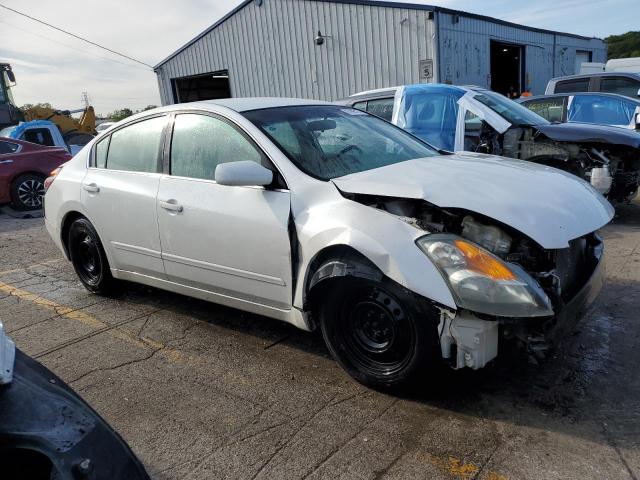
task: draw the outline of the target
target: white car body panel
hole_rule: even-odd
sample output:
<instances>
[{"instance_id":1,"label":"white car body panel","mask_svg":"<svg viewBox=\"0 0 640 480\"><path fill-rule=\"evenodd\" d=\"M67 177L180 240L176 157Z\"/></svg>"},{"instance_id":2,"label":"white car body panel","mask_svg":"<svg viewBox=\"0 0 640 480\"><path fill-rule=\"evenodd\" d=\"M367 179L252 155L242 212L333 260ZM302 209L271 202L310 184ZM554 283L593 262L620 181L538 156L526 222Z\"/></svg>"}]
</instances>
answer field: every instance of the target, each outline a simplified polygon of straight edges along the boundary
<instances>
[{"instance_id":1,"label":"white car body panel","mask_svg":"<svg viewBox=\"0 0 640 480\"><path fill-rule=\"evenodd\" d=\"M236 187L160 174L136 174L88 167L92 142L64 167L45 196L46 226L57 245L62 249L61 226L68 212L79 212L91 221L101 237L114 277L134 281L283 320L305 329L312 328L302 311L308 266L321 250L337 245L349 246L370 260L381 272L404 287L453 310L457 309L450 289L439 272L414 241L427 233L391 214L344 198L340 191L423 199L440 206L476 211L518 229L547 248L564 248L568 240L599 228L611 218L612 207L587 184L557 170L532 164L471 154L410 161L325 182L303 174L259 129L237 111L281 106L327 104L323 102L282 99L231 99L165 107L156 111L204 111L216 113L234 122L262 149L283 176L289 190L269 190L259 187ZM297 265L292 266L288 230L290 217L294 222L299 248ZM158 202L173 200L183 211L163 209ZM95 183L100 192L87 192L82 186ZM124 181L136 180L136 188L125 191ZM154 113L146 112L126 120L124 124Z\"/></svg>"},{"instance_id":2,"label":"white car body panel","mask_svg":"<svg viewBox=\"0 0 640 480\"><path fill-rule=\"evenodd\" d=\"M106 250L110 251L110 264L112 268L157 276L164 279L164 273L157 222L156 201L161 174L119 171L94 168L89 168L82 182L80 200L89 214Z\"/></svg>"},{"instance_id":3,"label":"white car body panel","mask_svg":"<svg viewBox=\"0 0 640 480\"><path fill-rule=\"evenodd\" d=\"M220 293L279 308L291 308L291 287L290 244L288 234L288 223L290 208L290 193L286 191L266 190L262 188L219 185L212 181L166 176L162 176L158 198L158 223L162 248L162 254L167 280L193 287ZM179 212L165 209L160 205L162 201L177 204L183 209Z\"/></svg>"}]
</instances>

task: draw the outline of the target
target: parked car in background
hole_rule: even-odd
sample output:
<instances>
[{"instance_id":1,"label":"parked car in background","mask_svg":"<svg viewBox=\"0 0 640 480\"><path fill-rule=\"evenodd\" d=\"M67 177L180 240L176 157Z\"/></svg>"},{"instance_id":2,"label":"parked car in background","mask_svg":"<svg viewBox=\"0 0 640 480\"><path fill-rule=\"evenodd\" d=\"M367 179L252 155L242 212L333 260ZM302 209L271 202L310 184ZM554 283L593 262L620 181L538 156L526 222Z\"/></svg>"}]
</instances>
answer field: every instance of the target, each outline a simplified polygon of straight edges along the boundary
<instances>
[{"instance_id":1,"label":"parked car in background","mask_svg":"<svg viewBox=\"0 0 640 480\"><path fill-rule=\"evenodd\" d=\"M612 206L587 182L561 171L530 163L471 153L443 155L412 135L379 118L355 109L318 101L294 99L236 98L169 106L134 115L99 137L50 179L45 204L47 229L87 289L101 295L114 289L117 280L134 281L282 320L309 331L319 325L331 353L354 378L371 386L392 387L416 380L423 382L426 371L443 357L453 368L481 368L497 356L499 342L514 342L541 356L555 338L562 338L596 296L603 282L603 243L596 232L614 216Z\"/></svg>"},{"instance_id":2,"label":"parked car in background","mask_svg":"<svg viewBox=\"0 0 640 480\"><path fill-rule=\"evenodd\" d=\"M619 95L600 93L580 93L570 94L564 94L546 95L519 99L518 102L551 122L571 122L610 125L640 131L640 99L637 100Z\"/></svg>"},{"instance_id":3,"label":"parked car in background","mask_svg":"<svg viewBox=\"0 0 640 480\"><path fill-rule=\"evenodd\" d=\"M548 83L545 92L546 95L561 93L596 92L617 94L636 99L640 98L640 73L606 72L595 73L552 78Z\"/></svg>"},{"instance_id":4,"label":"parked car in background","mask_svg":"<svg viewBox=\"0 0 640 480\"><path fill-rule=\"evenodd\" d=\"M629 201L637 194L640 177L640 136L635 132L609 126L580 124L554 124L519 104L497 93L479 87L432 84L417 84L359 93L338 102L381 116L438 148L449 151L470 151L520 159L555 167L572 173L588 181L611 201Z\"/></svg>"},{"instance_id":5,"label":"parked car in background","mask_svg":"<svg viewBox=\"0 0 640 480\"><path fill-rule=\"evenodd\" d=\"M27 122L23 122L17 125L11 126L0 130L0 137L10 138L29 142L45 146L53 146L66 149L71 155L75 155L81 148L93 138L93 135L83 133L69 134L70 143L66 142L60 130L56 124L47 120L34 120Z\"/></svg>"},{"instance_id":6,"label":"parked car in background","mask_svg":"<svg viewBox=\"0 0 640 480\"><path fill-rule=\"evenodd\" d=\"M41 208L44 191L44 182L53 170L73 157L63 148L43 146L28 142L0 137L0 204L11 202L14 207L20 210L31 210Z\"/></svg>"},{"instance_id":7,"label":"parked car in background","mask_svg":"<svg viewBox=\"0 0 640 480\"><path fill-rule=\"evenodd\" d=\"M121 437L85 402L63 381L43 366L17 349L5 332L0 321L0 476L4 479L54 480L112 480L117 479L150 480L144 467Z\"/></svg>"},{"instance_id":8,"label":"parked car in background","mask_svg":"<svg viewBox=\"0 0 640 480\"><path fill-rule=\"evenodd\" d=\"M116 122L109 121L98 124L96 127L96 131L99 133L100 133L106 130L117 123L117 122Z\"/></svg>"}]
</instances>

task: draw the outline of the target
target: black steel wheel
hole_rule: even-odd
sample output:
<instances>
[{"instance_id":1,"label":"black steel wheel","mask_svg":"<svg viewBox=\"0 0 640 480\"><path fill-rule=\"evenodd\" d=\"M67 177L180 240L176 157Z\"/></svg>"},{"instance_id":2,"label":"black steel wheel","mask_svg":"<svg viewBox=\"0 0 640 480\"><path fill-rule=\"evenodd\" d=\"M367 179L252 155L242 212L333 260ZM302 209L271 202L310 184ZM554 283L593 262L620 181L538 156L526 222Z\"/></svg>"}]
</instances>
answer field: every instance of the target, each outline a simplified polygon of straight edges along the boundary
<instances>
[{"instance_id":1,"label":"black steel wheel","mask_svg":"<svg viewBox=\"0 0 640 480\"><path fill-rule=\"evenodd\" d=\"M18 177L12 182L11 189L11 198L13 206L17 209L22 210L36 210L42 208L43 197L45 193L44 184L44 177L36 174L26 174Z\"/></svg>"},{"instance_id":2,"label":"black steel wheel","mask_svg":"<svg viewBox=\"0 0 640 480\"><path fill-rule=\"evenodd\" d=\"M331 353L347 372L360 382L370 386L386 388L404 386L419 375L426 375L428 367L435 361L437 330L433 317L421 312L418 299L390 281L377 282L354 278L337 279L326 296L320 309L320 318L323 335Z\"/></svg>"},{"instance_id":3,"label":"black steel wheel","mask_svg":"<svg viewBox=\"0 0 640 480\"><path fill-rule=\"evenodd\" d=\"M111 274L107 258L97 233L91 223L86 218L81 218L74 221L69 230L68 244L68 248L72 264L81 282L89 291L99 294L110 294L114 292L115 282Z\"/></svg>"}]
</instances>

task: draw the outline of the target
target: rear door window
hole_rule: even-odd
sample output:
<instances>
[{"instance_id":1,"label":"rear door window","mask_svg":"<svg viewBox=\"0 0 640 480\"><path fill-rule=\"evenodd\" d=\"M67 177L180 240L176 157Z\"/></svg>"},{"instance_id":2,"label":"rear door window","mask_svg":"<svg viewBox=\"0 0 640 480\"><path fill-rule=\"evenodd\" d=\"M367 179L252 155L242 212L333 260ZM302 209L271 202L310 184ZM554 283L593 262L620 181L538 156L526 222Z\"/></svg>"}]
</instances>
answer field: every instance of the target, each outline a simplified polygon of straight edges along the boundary
<instances>
[{"instance_id":1,"label":"rear door window","mask_svg":"<svg viewBox=\"0 0 640 480\"><path fill-rule=\"evenodd\" d=\"M635 80L624 77L605 77L601 79L600 86L600 90L601 92L618 94L633 98L637 98L640 90L640 80Z\"/></svg>"},{"instance_id":2,"label":"rear door window","mask_svg":"<svg viewBox=\"0 0 640 480\"><path fill-rule=\"evenodd\" d=\"M393 96L390 98L375 99L367 101L366 110L367 112L391 122L393 112L394 100Z\"/></svg>"},{"instance_id":3,"label":"rear door window","mask_svg":"<svg viewBox=\"0 0 640 480\"><path fill-rule=\"evenodd\" d=\"M588 92L589 88L590 78L588 77L586 78L574 79L570 80L560 81L556 84L554 93L565 93L584 92Z\"/></svg>"},{"instance_id":4,"label":"rear door window","mask_svg":"<svg viewBox=\"0 0 640 480\"><path fill-rule=\"evenodd\" d=\"M566 97L560 97L556 98L547 98L528 101L521 103L526 107L551 122L562 122L564 118L564 112Z\"/></svg>"},{"instance_id":5,"label":"rear door window","mask_svg":"<svg viewBox=\"0 0 640 480\"><path fill-rule=\"evenodd\" d=\"M166 117L162 116L140 121L116 131L112 134L108 150L106 165L106 169L138 172L145 172L154 173L159 171L160 148L163 129L166 123Z\"/></svg>"}]
</instances>

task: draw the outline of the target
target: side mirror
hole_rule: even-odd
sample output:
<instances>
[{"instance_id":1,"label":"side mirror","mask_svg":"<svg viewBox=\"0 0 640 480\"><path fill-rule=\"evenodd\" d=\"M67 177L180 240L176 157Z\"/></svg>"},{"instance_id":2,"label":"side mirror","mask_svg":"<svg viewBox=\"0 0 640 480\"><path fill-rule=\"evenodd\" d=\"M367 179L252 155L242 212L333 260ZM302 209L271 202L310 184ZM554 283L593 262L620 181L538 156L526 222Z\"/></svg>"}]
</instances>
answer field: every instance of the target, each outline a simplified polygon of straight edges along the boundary
<instances>
[{"instance_id":1,"label":"side mirror","mask_svg":"<svg viewBox=\"0 0 640 480\"><path fill-rule=\"evenodd\" d=\"M253 161L239 161L235 162L230 162L217 165L215 171L215 180L218 184L230 186L265 186L273 183L273 172L261 165Z\"/></svg>"},{"instance_id":2,"label":"side mirror","mask_svg":"<svg viewBox=\"0 0 640 480\"><path fill-rule=\"evenodd\" d=\"M636 130L640 130L640 112L636 112L634 117L635 123L635 128Z\"/></svg>"}]
</instances>

